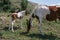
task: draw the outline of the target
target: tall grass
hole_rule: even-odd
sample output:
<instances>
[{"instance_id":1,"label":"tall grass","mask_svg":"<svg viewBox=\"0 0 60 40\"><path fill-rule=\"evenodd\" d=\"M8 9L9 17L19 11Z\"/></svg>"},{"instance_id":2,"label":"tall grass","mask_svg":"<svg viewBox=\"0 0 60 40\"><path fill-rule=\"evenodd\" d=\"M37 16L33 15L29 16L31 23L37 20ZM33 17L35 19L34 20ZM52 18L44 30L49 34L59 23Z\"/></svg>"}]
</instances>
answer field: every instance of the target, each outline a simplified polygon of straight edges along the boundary
<instances>
[{"instance_id":1,"label":"tall grass","mask_svg":"<svg viewBox=\"0 0 60 40\"><path fill-rule=\"evenodd\" d=\"M9 25L10 22L7 23L7 21L4 26L4 23L2 24L3 26L0 25L0 28L3 28L1 29L0 30L0 36L4 37L4 40L60 40L60 23L55 23L54 21L50 22L44 19L43 22L43 27L44 31L43 29L45 35L44 36L40 34L39 28L38 24L39 24L37 20L35 18L32 23L32 27L29 33L27 34L23 34L23 32L25 32L27 27L26 22L26 17L28 20L29 18L29 14L27 17L25 16L23 17L22 22L23 26L22 24L23 29L19 29L21 28L17 27L18 23L18 20L16 20L14 27L15 28L16 26L15 32L13 32L10 30L8 30L8 28L10 24ZM7 15L10 13L0 13L2 16L3 14L4 18L5 16L8 21L11 20L11 17L7 17ZM58 22L59 22L59 21L58 20ZM2 37L2 39L3 39L3 38Z\"/></svg>"}]
</instances>

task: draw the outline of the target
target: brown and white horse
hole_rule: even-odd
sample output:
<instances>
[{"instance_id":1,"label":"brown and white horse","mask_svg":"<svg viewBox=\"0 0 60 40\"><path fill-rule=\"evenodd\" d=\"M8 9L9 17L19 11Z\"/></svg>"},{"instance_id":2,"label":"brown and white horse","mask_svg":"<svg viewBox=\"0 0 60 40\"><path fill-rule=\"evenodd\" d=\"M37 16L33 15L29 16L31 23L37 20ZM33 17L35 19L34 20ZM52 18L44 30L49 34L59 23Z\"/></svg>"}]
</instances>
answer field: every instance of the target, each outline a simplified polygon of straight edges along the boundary
<instances>
[{"instance_id":1,"label":"brown and white horse","mask_svg":"<svg viewBox=\"0 0 60 40\"><path fill-rule=\"evenodd\" d=\"M43 32L42 22L43 18L47 19L48 21L52 21L58 19L56 18L60 18L60 7L54 6L44 6L40 5L42 6L39 5L35 7L31 14L31 16L27 23L27 32L25 33L28 33L31 28L31 23L34 17L36 17L39 21L40 25L39 23L40 29L41 34L45 34Z\"/></svg>"},{"instance_id":2,"label":"brown and white horse","mask_svg":"<svg viewBox=\"0 0 60 40\"><path fill-rule=\"evenodd\" d=\"M18 13L13 13L7 16L11 16L11 25L10 23L11 26L9 27L9 31L11 27L12 28L12 32L14 32L13 26L16 19L19 19L19 25L22 29L22 24L21 20L22 18L25 14L25 9L24 11L16 12Z\"/></svg>"}]
</instances>

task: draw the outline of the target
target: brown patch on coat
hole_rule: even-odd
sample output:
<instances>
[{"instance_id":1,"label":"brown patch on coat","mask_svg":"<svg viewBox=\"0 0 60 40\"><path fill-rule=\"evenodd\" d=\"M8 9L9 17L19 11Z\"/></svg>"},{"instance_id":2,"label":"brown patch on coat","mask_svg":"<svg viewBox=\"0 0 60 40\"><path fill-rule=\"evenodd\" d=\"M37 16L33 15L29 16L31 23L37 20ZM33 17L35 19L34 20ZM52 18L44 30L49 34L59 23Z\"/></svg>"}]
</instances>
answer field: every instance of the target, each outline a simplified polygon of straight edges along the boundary
<instances>
[{"instance_id":1,"label":"brown patch on coat","mask_svg":"<svg viewBox=\"0 0 60 40\"><path fill-rule=\"evenodd\" d=\"M56 6L48 6L49 10L56 11L58 10Z\"/></svg>"},{"instance_id":2,"label":"brown patch on coat","mask_svg":"<svg viewBox=\"0 0 60 40\"><path fill-rule=\"evenodd\" d=\"M47 14L46 17L47 20L50 21L56 20L59 16L59 12L57 11L59 11L57 7L55 6L48 6L49 10L50 10L50 14Z\"/></svg>"},{"instance_id":3,"label":"brown patch on coat","mask_svg":"<svg viewBox=\"0 0 60 40\"><path fill-rule=\"evenodd\" d=\"M17 17L18 19L17 14L12 14L12 16L11 16L13 20L17 19Z\"/></svg>"},{"instance_id":4,"label":"brown patch on coat","mask_svg":"<svg viewBox=\"0 0 60 40\"><path fill-rule=\"evenodd\" d=\"M13 20L17 19L21 19L23 17L20 16L19 18L17 14L12 14L11 16Z\"/></svg>"}]
</instances>

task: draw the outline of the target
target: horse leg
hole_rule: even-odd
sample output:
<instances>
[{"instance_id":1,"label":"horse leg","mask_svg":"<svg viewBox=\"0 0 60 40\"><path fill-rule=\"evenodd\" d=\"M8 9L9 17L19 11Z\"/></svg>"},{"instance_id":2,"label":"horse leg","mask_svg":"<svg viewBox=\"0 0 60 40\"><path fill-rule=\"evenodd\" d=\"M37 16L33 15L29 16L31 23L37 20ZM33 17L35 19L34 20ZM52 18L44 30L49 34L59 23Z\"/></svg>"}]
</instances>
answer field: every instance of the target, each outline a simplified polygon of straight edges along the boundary
<instances>
[{"instance_id":1,"label":"horse leg","mask_svg":"<svg viewBox=\"0 0 60 40\"><path fill-rule=\"evenodd\" d=\"M15 20L12 20L11 22L11 26L12 30L11 28L12 32L14 32L13 27Z\"/></svg>"},{"instance_id":2,"label":"horse leg","mask_svg":"<svg viewBox=\"0 0 60 40\"><path fill-rule=\"evenodd\" d=\"M39 18L39 24L40 22L39 26L40 28L40 32L43 36L44 35L43 31L42 22L42 18Z\"/></svg>"},{"instance_id":3,"label":"horse leg","mask_svg":"<svg viewBox=\"0 0 60 40\"><path fill-rule=\"evenodd\" d=\"M21 29L23 28L22 25L22 19L19 19L19 25Z\"/></svg>"},{"instance_id":4,"label":"horse leg","mask_svg":"<svg viewBox=\"0 0 60 40\"><path fill-rule=\"evenodd\" d=\"M11 29L12 21L11 19L10 22L9 31Z\"/></svg>"}]
</instances>

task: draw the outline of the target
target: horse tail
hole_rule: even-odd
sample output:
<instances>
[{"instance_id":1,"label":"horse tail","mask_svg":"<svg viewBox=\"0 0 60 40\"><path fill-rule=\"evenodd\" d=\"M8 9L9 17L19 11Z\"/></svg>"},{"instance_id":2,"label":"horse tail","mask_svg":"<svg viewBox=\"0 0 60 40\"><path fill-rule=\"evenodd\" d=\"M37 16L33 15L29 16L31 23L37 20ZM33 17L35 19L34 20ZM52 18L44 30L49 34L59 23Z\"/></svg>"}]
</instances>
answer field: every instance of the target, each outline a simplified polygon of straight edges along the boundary
<instances>
[{"instance_id":1,"label":"horse tail","mask_svg":"<svg viewBox=\"0 0 60 40\"><path fill-rule=\"evenodd\" d=\"M25 33L29 33L29 32L31 28L31 24L34 17L35 17L33 13L29 19L28 21L27 19L27 32Z\"/></svg>"},{"instance_id":2,"label":"horse tail","mask_svg":"<svg viewBox=\"0 0 60 40\"><path fill-rule=\"evenodd\" d=\"M25 33L29 33L29 32L31 28L31 21L30 23L31 19L31 17L28 21L27 19L27 32Z\"/></svg>"},{"instance_id":3,"label":"horse tail","mask_svg":"<svg viewBox=\"0 0 60 40\"><path fill-rule=\"evenodd\" d=\"M25 33L29 33L29 32L31 28L31 26L32 18L34 18L34 14L33 14L35 11L37 7L38 6L36 6L31 13L31 15L29 19L28 21L27 19L27 32Z\"/></svg>"}]
</instances>

